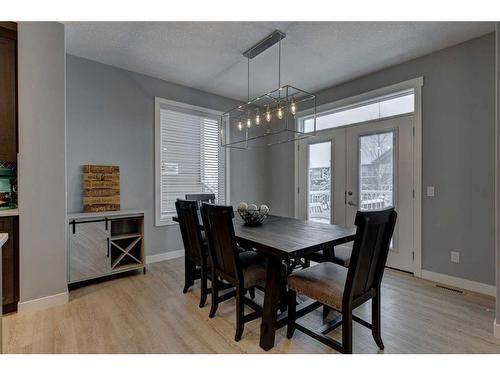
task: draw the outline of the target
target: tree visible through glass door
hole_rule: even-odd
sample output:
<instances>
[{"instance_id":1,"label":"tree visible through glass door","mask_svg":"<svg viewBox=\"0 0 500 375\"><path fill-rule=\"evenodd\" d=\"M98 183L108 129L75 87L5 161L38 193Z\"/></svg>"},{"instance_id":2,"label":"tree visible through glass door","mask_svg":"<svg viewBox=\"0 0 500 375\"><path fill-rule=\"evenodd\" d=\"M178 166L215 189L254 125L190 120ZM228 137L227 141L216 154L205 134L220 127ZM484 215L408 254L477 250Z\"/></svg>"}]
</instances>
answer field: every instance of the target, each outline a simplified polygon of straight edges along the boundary
<instances>
[{"instance_id":1,"label":"tree visible through glass door","mask_svg":"<svg viewBox=\"0 0 500 375\"><path fill-rule=\"evenodd\" d=\"M394 206L394 163L394 131L387 132L360 136L359 141L359 159L360 163L359 168L359 202L361 210L377 210Z\"/></svg>"}]
</instances>

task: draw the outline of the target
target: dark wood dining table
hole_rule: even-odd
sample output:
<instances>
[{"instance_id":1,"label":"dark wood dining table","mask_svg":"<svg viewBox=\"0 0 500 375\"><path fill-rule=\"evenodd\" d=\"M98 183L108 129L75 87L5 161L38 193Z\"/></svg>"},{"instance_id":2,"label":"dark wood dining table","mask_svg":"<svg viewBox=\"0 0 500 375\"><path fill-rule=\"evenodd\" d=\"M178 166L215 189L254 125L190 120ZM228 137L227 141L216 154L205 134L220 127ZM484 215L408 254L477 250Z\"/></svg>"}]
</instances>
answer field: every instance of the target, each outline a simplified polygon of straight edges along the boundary
<instances>
[{"instance_id":1,"label":"dark wood dining table","mask_svg":"<svg viewBox=\"0 0 500 375\"><path fill-rule=\"evenodd\" d=\"M254 227L246 226L241 218L235 212L234 225L235 235L239 244L245 248L253 248L268 257L266 282L263 311L260 334L260 346L266 351L274 347L275 337L275 331L286 324L286 313L278 319L278 305L282 283L287 281L282 278L281 271L283 262L289 263L295 259L321 250L329 252L331 257L334 253L334 246L346 243L354 240L355 228L277 216L269 215L262 224ZM175 216L173 221L178 221Z\"/></svg>"}]
</instances>

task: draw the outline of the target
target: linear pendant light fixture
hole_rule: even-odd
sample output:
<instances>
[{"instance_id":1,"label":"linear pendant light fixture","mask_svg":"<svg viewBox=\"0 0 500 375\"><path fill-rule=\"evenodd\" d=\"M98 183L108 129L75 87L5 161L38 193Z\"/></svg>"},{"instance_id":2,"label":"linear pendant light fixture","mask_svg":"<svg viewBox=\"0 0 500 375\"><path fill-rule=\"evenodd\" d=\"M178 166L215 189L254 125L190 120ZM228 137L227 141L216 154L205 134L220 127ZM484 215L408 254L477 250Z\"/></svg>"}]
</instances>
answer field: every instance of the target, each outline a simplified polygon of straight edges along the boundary
<instances>
[{"instance_id":1,"label":"linear pendant light fixture","mask_svg":"<svg viewBox=\"0 0 500 375\"><path fill-rule=\"evenodd\" d=\"M275 31L243 53L243 55L247 60L247 81L248 85L247 94L247 102L232 109L221 116L220 126L221 140L221 146L240 149L249 149L295 141L316 135L316 96L308 92L289 85L281 86L281 41L285 38L286 34L276 29ZM250 60L256 57L269 48L278 44L278 88L255 98L250 100ZM308 115L308 120L313 122L307 127L313 131L305 132L296 122L296 112L304 109L311 111Z\"/></svg>"}]
</instances>

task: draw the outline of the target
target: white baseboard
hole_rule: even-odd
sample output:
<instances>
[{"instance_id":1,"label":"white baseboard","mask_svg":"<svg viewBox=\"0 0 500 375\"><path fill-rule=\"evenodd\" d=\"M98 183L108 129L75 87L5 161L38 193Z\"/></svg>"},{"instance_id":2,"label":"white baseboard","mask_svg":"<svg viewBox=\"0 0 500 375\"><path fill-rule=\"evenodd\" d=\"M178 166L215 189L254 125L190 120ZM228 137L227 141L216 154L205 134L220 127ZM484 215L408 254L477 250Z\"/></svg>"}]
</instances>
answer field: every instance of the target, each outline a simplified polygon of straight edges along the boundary
<instances>
[{"instance_id":1,"label":"white baseboard","mask_svg":"<svg viewBox=\"0 0 500 375\"><path fill-rule=\"evenodd\" d=\"M500 325L495 319L494 324L494 337L500 339Z\"/></svg>"},{"instance_id":2,"label":"white baseboard","mask_svg":"<svg viewBox=\"0 0 500 375\"><path fill-rule=\"evenodd\" d=\"M43 297L41 298L18 303L18 312L20 313L37 311L45 309L56 306L62 305L68 303L69 299L69 292L64 292L59 294Z\"/></svg>"},{"instance_id":3,"label":"white baseboard","mask_svg":"<svg viewBox=\"0 0 500 375\"><path fill-rule=\"evenodd\" d=\"M184 249L173 251L158 254L150 255L146 256L146 264L150 264L163 261L177 258L185 256L184 255Z\"/></svg>"},{"instance_id":4,"label":"white baseboard","mask_svg":"<svg viewBox=\"0 0 500 375\"><path fill-rule=\"evenodd\" d=\"M421 278L439 283L445 284L451 286L458 288L492 296L496 296L496 287L493 285L485 284L440 273L432 272L433 271L422 270L422 274Z\"/></svg>"}]
</instances>

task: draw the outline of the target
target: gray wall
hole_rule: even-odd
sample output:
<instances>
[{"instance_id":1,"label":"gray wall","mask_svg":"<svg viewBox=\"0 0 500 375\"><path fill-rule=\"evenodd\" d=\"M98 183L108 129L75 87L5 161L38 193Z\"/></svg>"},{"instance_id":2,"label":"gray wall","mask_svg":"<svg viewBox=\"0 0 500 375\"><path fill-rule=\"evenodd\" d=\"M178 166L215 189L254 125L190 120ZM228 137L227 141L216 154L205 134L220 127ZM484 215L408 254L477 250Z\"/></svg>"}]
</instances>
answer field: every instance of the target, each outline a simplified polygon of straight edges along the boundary
<instances>
[{"instance_id":1,"label":"gray wall","mask_svg":"<svg viewBox=\"0 0 500 375\"><path fill-rule=\"evenodd\" d=\"M66 282L66 222L65 110L65 62L64 25L57 23L18 23L18 38L19 136L19 197L20 219L20 298L22 302L67 291Z\"/></svg>"},{"instance_id":2,"label":"gray wall","mask_svg":"<svg viewBox=\"0 0 500 375\"><path fill-rule=\"evenodd\" d=\"M154 178L154 97L158 96L168 99L223 111L228 110L240 103L218 96L74 56L67 55L67 148L68 212L80 212L82 208L82 189L81 168L82 164L108 164L119 165L121 169L121 208L137 208L145 211L146 248L149 255L182 249L182 243L177 225L160 227L154 227L154 207L155 201ZM265 153L238 151L231 151L230 162L230 172L231 180L230 197L233 204L242 200L253 201L262 201L266 196L267 159Z\"/></svg>"},{"instance_id":3,"label":"gray wall","mask_svg":"<svg viewBox=\"0 0 500 375\"><path fill-rule=\"evenodd\" d=\"M424 76L423 99L423 186L432 185L437 189L435 198L423 197L422 240L422 269L493 285L495 284L495 251L494 200L495 172L494 168L495 44L494 33L484 36L322 91L318 93L318 105L327 103L420 76ZM294 174L293 145L287 144L273 148L270 152L269 183L270 204L274 212L278 209L284 214L294 216ZM461 251L460 264L450 263L450 250Z\"/></svg>"},{"instance_id":4,"label":"gray wall","mask_svg":"<svg viewBox=\"0 0 500 375\"><path fill-rule=\"evenodd\" d=\"M423 269L495 285L494 210L491 203L494 199L494 112L495 50L494 35L490 34L467 42L360 78L318 93L318 104L323 104L412 78L424 75L423 102L423 186L432 185L436 187L436 196L432 198L423 197L423 254L422 265ZM235 103L231 100L72 56L67 56L67 75L68 211L81 211L81 190L80 165L87 163L119 164L122 169L122 207L139 208L146 210L147 246L149 255L179 249L182 245L176 227L154 227L154 161L153 144L154 130L153 97L157 96L220 110L227 110ZM283 144L265 150L231 152L231 203L236 204L239 200L267 202L275 214L294 216L294 161L292 144ZM450 263L450 250L461 251L461 264Z\"/></svg>"},{"instance_id":5,"label":"gray wall","mask_svg":"<svg viewBox=\"0 0 500 375\"><path fill-rule=\"evenodd\" d=\"M499 35L500 31L500 23L496 23L496 38L496 59L495 63L496 69L496 101L495 105L496 127L496 145L495 149L496 155L495 173L496 179L496 255L496 287L497 285L496 294L496 321L497 327L500 327L500 215L500 176L499 172L500 164L500 88L500 39ZM500 337L500 331L496 334Z\"/></svg>"}]
</instances>

